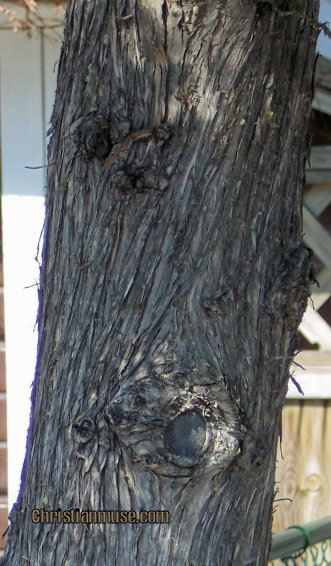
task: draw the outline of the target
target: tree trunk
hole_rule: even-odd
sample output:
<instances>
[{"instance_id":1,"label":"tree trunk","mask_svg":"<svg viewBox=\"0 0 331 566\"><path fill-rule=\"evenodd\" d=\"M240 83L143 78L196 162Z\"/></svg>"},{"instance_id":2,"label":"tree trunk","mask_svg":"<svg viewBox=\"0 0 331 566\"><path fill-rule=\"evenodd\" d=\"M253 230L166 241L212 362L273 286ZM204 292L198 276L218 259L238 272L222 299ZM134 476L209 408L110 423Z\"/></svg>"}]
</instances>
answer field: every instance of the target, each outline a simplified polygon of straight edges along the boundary
<instances>
[{"instance_id":1,"label":"tree trunk","mask_svg":"<svg viewBox=\"0 0 331 566\"><path fill-rule=\"evenodd\" d=\"M270 545L276 447L297 329L307 301L310 272L309 254L302 242L301 210L314 58L318 6L316 0L217 2L153 0L130 2L99 0L88 2L69 1L52 123L44 249L40 283L39 344L26 458L18 502L11 515L8 546L2 565L169 565L257 566L266 564ZM143 522L130 522L134 515L121 515L121 524L84 524L84 515L63 513L67 510L134 510ZM62 515L44 515L32 509L61 510ZM140 510L169 511L161 515L139 515Z\"/></svg>"}]
</instances>

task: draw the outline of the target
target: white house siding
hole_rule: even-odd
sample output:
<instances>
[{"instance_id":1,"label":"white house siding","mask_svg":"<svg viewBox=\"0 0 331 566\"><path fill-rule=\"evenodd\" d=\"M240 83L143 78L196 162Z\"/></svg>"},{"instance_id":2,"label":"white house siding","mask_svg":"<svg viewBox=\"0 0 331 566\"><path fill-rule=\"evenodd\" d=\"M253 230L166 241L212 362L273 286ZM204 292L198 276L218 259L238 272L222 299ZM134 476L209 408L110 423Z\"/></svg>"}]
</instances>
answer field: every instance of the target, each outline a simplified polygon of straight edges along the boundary
<instances>
[{"instance_id":1,"label":"white house siding","mask_svg":"<svg viewBox=\"0 0 331 566\"><path fill-rule=\"evenodd\" d=\"M325 57L331 59L331 40L322 32L321 32L318 39L317 48L317 52L318 52ZM321 0L320 6L319 19L322 23L328 22L330 26L331 20L331 0Z\"/></svg>"},{"instance_id":2,"label":"white house siding","mask_svg":"<svg viewBox=\"0 0 331 566\"><path fill-rule=\"evenodd\" d=\"M45 137L53 103L56 84L56 62L59 58L60 43L53 32L44 34L44 38L37 30L30 40L25 33L0 30L0 88L2 200L5 308L7 401L8 475L8 504L9 510L16 499L25 450L26 434L29 418L31 384L33 380L36 354L37 334L34 330L37 308L37 284L39 276L39 267L35 258L42 229L44 214L44 198L46 179L45 161L46 153ZM43 12L50 15L54 8L44 5ZM43 167L39 169L29 169L25 167Z\"/></svg>"}]
</instances>

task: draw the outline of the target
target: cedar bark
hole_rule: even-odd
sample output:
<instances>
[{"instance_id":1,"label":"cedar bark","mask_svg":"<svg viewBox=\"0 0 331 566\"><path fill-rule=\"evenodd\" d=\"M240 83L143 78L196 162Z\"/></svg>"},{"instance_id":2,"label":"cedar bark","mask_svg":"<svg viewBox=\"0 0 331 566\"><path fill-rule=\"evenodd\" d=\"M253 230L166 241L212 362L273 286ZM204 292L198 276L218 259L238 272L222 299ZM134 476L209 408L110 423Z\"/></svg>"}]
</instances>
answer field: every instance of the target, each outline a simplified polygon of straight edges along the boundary
<instances>
[{"instance_id":1,"label":"cedar bark","mask_svg":"<svg viewBox=\"0 0 331 566\"><path fill-rule=\"evenodd\" d=\"M40 282L39 343L26 457L20 494L12 514L4 565L19 566L23 564L151 566L188 565L265 566L270 546L276 446L297 330L309 293L309 252L302 243L302 193L308 144L307 128L311 105L316 32L311 22L319 14L316 0L293 0L281 2L169 0L89 1L69 0L49 146L49 169L44 248ZM32 523L31 509L169 510L170 524L99 525Z\"/></svg>"}]
</instances>

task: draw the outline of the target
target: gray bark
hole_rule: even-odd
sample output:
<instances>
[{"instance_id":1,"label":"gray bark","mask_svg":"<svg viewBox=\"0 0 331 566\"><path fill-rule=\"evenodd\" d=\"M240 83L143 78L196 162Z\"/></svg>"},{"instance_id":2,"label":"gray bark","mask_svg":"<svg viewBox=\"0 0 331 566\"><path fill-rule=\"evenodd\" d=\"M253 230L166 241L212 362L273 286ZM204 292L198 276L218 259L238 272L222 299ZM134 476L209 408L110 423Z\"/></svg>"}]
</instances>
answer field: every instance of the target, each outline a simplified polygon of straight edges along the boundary
<instances>
[{"instance_id":1,"label":"gray bark","mask_svg":"<svg viewBox=\"0 0 331 566\"><path fill-rule=\"evenodd\" d=\"M309 255L302 242L302 196L316 33L311 24L319 9L316 0L264 3L240 0L197 2L148 0L71 2L68 6L49 150L49 169L44 250L40 284L39 341L36 375L32 396L32 413L19 500L11 515L8 546L2 564L158 566L197 565L265 565L269 551L276 447L297 328L307 301L310 272ZM33 523L31 509L169 510L170 523L102 525Z\"/></svg>"}]
</instances>

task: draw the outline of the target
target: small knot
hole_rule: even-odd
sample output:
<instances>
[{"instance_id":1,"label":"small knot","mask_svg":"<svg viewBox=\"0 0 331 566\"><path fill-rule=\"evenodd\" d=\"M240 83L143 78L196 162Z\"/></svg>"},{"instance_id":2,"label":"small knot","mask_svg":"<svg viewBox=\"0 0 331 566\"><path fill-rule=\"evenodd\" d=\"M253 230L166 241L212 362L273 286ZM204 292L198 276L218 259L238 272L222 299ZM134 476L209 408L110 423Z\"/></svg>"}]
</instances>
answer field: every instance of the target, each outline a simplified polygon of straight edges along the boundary
<instances>
[{"instance_id":1,"label":"small knot","mask_svg":"<svg viewBox=\"0 0 331 566\"><path fill-rule=\"evenodd\" d=\"M92 419L83 415L81 415L74 421L72 429L73 436L76 441L80 444L85 444L89 442L93 438L95 431L95 425Z\"/></svg>"},{"instance_id":2,"label":"small knot","mask_svg":"<svg viewBox=\"0 0 331 566\"><path fill-rule=\"evenodd\" d=\"M111 136L112 129L109 121L103 115L88 115L78 120L72 125L71 130L76 144L84 157L89 159L90 158L97 157L101 159L105 158L110 152L115 139L111 139L115 135L113 132Z\"/></svg>"}]
</instances>

